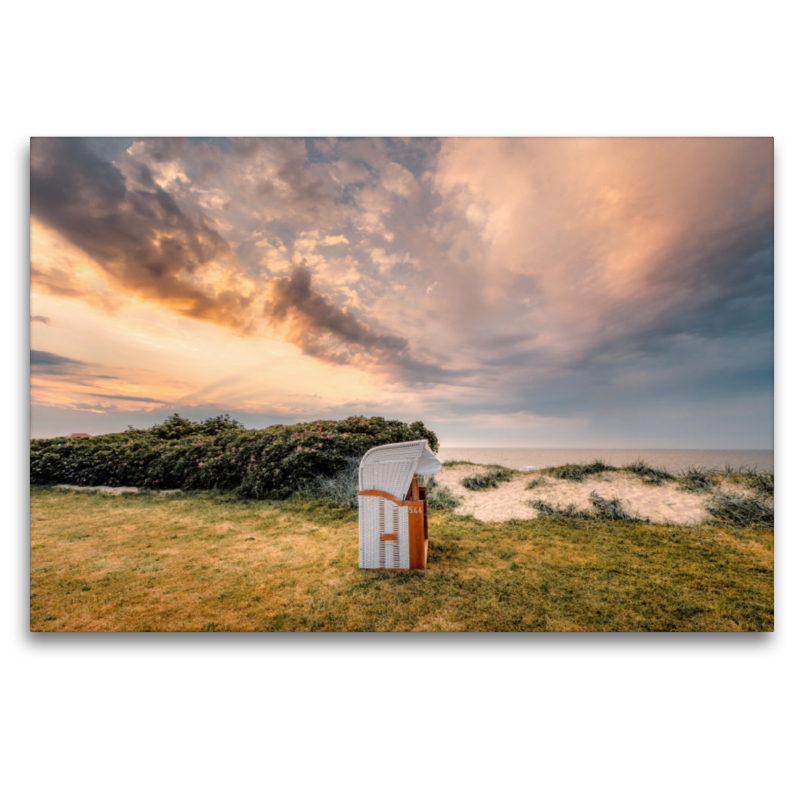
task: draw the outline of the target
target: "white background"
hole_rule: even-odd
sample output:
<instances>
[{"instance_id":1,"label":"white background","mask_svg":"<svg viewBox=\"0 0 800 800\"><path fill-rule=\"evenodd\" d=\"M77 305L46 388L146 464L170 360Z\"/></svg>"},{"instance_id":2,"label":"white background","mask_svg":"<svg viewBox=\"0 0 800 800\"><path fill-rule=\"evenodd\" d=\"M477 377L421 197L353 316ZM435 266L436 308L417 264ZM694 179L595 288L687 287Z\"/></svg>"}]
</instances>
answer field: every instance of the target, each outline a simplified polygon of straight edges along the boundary
<instances>
[{"instance_id":1,"label":"white background","mask_svg":"<svg viewBox=\"0 0 800 800\"><path fill-rule=\"evenodd\" d=\"M6 288L3 294L7 410L3 483L8 520L2 538L3 787L10 798L245 797L447 797L780 798L798 795L791 759L798 751L798 526L788 513L796 480L797 414L791 402L796 377L798 222L797 25L788 3L743 2L469 3L450 3L35 3L8 7L4 13L2 191ZM776 633L756 635L35 635L28 633L28 180L30 135L751 135L776 137L776 470L778 475ZM381 707L366 695L396 697Z\"/></svg>"}]
</instances>

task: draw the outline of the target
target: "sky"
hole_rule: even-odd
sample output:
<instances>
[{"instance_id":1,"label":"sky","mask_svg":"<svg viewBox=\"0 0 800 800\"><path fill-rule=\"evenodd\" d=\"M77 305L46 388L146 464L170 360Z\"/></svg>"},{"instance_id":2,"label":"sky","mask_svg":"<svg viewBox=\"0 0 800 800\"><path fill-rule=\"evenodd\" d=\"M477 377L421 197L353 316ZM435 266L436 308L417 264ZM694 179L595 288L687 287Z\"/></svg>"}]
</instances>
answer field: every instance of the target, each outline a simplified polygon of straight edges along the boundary
<instances>
[{"instance_id":1,"label":"sky","mask_svg":"<svg viewBox=\"0 0 800 800\"><path fill-rule=\"evenodd\" d=\"M248 427L362 415L425 422L445 446L694 448L769 449L773 447L774 317L773 139L769 138L130 139L33 138L31 147L31 437L110 432L156 424L175 412L196 421L225 412Z\"/></svg>"}]
</instances>

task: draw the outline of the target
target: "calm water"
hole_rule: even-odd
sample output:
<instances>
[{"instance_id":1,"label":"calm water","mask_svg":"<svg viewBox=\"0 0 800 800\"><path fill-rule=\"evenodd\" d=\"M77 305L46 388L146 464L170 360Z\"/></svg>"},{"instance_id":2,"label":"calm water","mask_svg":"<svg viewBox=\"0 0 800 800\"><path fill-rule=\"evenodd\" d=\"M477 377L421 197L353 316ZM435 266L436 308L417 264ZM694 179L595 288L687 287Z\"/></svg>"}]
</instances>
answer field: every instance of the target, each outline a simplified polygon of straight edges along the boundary
<instances>
[{"instance_id":1,"label":"calm water","mask_svg":"<svg viewBox=\"0 0 800 800\"><path fill-rule=\"evenodd\" d=\"M761 470L774 470L774 450L625 449L527 448L459 448L441 447L438 454L440 460L461 460L484 464L495 464L518 469L525 467L541 468L569 463L587 463L598 459L613 466L624 466L640 459L652 466L661 467L673 473L692 467L703 467L711 469L721 469L728 465L734 468L744 467Z\"/></svg>"}]
</instances>

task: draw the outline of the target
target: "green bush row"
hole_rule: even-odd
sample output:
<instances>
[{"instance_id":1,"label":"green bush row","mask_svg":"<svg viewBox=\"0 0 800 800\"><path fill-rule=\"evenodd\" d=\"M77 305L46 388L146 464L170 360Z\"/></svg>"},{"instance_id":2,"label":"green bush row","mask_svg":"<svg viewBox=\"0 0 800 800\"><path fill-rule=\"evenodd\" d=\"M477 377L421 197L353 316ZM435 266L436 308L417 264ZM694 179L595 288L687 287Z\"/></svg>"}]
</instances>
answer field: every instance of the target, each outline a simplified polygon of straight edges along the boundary
<instances>
[{"instance_id":1,"label":"green bush row","mask_svg":"<svg viewBox=\"0 0 800 800\"><path fill-rule=\"evenodd\" d=\"M30 442L30 484L51 484L64 483L85 486L134 486L151 489L216 489L234 492L243 497L278 499L286 497L321 477L333 475L345 466L348 458L359 457L372 447L391 443L427 439L432 450L438 450L438 438L420 422L407 423L376 417L353 417L340 421L321 421L291 425L277 425L261 430L249 430L227 417L193 424L174 415L165 422L146 431L133 430L86 439L38 439ZM211 422L214 434L205 433Z\"/></svg>"}]
</instances>

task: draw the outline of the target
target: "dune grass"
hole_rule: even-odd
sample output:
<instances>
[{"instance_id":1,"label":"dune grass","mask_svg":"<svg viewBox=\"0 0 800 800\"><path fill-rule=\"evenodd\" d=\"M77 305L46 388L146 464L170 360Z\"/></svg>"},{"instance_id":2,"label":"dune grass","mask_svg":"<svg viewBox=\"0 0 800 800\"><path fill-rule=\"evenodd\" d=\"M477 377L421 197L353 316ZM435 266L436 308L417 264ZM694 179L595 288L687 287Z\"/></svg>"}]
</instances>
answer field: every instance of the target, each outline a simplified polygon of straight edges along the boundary
<instances>
[{"instance_id":1,"label":"dune grass","mask_svg":"<svg viewBox=\"0 0 800 800\"><path fill-rule=\"evenodd\" d=\"M675 478L682 490L693 492L710 492L722 480L722 474L718 473L706 468L698 467L689 467Z\"/></svg>"},{"instance_id":2,"label":"dune grass","mask_svg":"<svg viewBox=\"0 0 800 800\"><path fill-rule=\"evenodd\" d=\"M452 510L456 508L461 504L461 500L455 496L449 488L438 483L435 476L429 476L426 483L427 494L426 498L429 511L435 511Z\"/></svg>"},{"instance_id":3,"label":"dune grass","mask_svg":"<svg viewBox=\"0 0 800 800\"><path fill-rule=\"evenodd\" d=\"M755 631L773 630L773 531L725 524L685 527L593 518L560 518L488 523L442 511L431 511L429 567L425 572L370 572L357 568L357 512L320 498L298 497L282 501L257 501L210 493L108 495L100 493L31 487L31 630L38 631Z\"/></svg>"},{"instance_id":4,"label":"dune grass","mask_svg":"<svg viewBox=\"0 0 800 800\"><path fill-rule=\"evenodd\" d=\"M656 485L661 485L667 481L675 480L674 476L667 471L647 464L640 459L622 468L622 470L636 475L642 478L642 482Z\"/></svg>"},{"instance_id":5,"label":"dune grass","mask_svg":"<svg viewBox=\"0 0 800 800\"><path fill-rule=\"evenodd\" d=\"M772 528L774 524L774 506L764 501L763 496L748 496L737 493L716 492L706 506L712 517L721 522L739 527L750 526L765 528Z\"/></svg>"},{"instance_id":6,"label":"dune grass","mask_svg":"<svg viewBox=\"0 0 800 800\"><path fill-rule=\"evenodd\" d=\"M659 486L669 482L677 484L678 488L688 492L712 494L717 491L724 479L741 485L761 496L774 497L774 474L769 471L760 471L745 467L734 469L729 466L722 470L715 470L703 467L690 467L675 475L664 469L650 465L640 460L621 467L616 467L599 460L586 464L566 464L554 467L548 467L537 471L539 477L532 478L525 488L531 489L539 486L544 475L559 479L580 482L588 477L609 472L626 472L640 477L643 483Z\"/></svg>"},{"instance_id":7,"label":"dune grass","mask_svg":"<svg viewBox=\"0 0 800 800\"><path fill-rule=\"evenodd\" d=\"M538 511L540 518L545 518L563 520L596 520L621 521L647 523L650 519L640 518L630 514L624 507L621 499L617 497L604 498L593 491L590 495L589 499L593 509L581 509L571 503L566 506L554 506L540 499L530 500L526 502Z\"/></svg>"},{"instance_id":8,"label":"dune grass","mask_svg":"<svg viewBox=\"0 0 800 800\"><path fill-rule=\"evenodd\" d=\"M334 505L354 509L358 509L359 471L361 459L356 457L348 457L346 461L346 466L331 476L321 476L307 486L302 492L305 496L326 498L332 501Z\"/></svg>"},{"instance_id":9,"label":"dune grass","mask_svg":"<svg viewBox=\"0 0 800 800\"><path fill-rule=\"evenodd\" d=\"M584 480L588 476L600 474L607 471L616 471L618 468L607 464L600 460L596 460L588 464L567 464L554 467L543 468L540 473L561 479L579 482Z\"/></svg>"},{"instance_id":10,"label":"dune grass","mask_svg":"<svg viewBox=\"0 0 800 800\"><path fill-rule=\"evenodd\" d=\"M753 469L743 468L737 470L727 467L723 475L735 483L739 483L761 495L770 496L774 496L774 473L766 471L758 471Z\"/></svg>"},{"instance_id":11,"label":"dune grass","mask_svg":"<svg viewBox=\"0 0 800 800\"><path fill-rule=\"evenodd\" d=\"M472 491L483 491L498 487L499 483L510 481L514 475L514 470L498 465L488 465L487 471L464 477L460 480L460 484L465 488Z\"/></svg>"}]
</instances>

